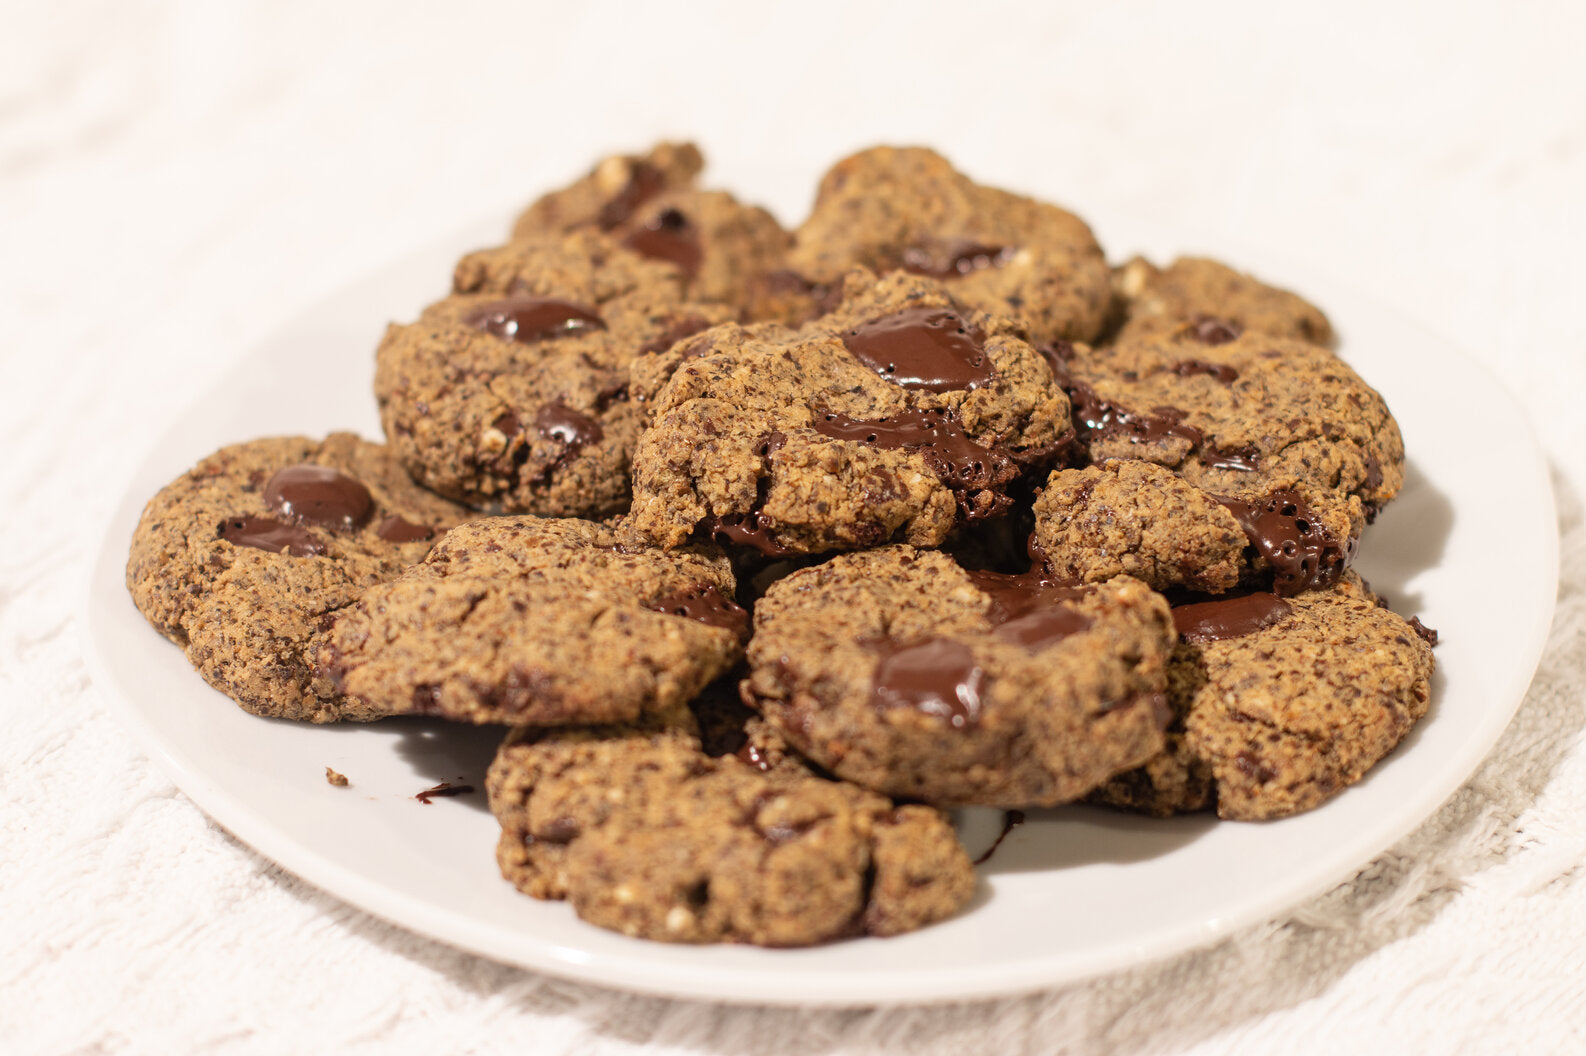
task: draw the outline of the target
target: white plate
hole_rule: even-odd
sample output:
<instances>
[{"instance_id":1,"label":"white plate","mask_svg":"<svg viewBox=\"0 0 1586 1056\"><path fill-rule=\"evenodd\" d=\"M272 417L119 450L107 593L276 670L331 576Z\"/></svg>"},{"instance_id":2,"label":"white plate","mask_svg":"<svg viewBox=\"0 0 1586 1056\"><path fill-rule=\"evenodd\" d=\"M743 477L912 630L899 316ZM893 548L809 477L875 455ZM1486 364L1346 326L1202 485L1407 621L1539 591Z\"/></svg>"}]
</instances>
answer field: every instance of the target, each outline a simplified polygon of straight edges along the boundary
<instances>
[{"instance_id":1,"label":"white plate","mask_svg":"<svg viewBox=\"0 0 1586 1056\"><path fill-rule=\"evenodd\" d=\"M505 225L490 223L433 247L340 292L266 342L157 444L109 526L91 581L86 627L95 680L185 792L215 820L263 854L326 891L403 927L499 960L594 983L655 993L737 1002L824 1004L945 1001L1036 989L1184 951L1280 912L1344 879L1419 824L1463 782L1498 738L1529 683L1549 625L1556 585L1556 533L1549 482L1523 416L1501 386L1457 350L1344 288L1242 250L1230 256L1260 274L1302 290L1330 312L1342 336L1341 352L1389 399L1411 454L1405 490L1366 534L1359 569L1401 612L1418 614L1442 634L1431 715L1367 780L1314 812L1274 823L1233 825L1195 816L1163 822L1078 807L1035 812L981 869L978 896L957 918L905 936L796 950L674 946L629 939L580 923L567 906L522 897L498 876L492 855L497 829L479 794L422 805L413 794L441 780L479 786L499 732L410 719L328 729L252 718L205 685L135 611L122 581L128 542L143 502L168 481L219 445L256 436L348 428L379 437L370 389L372 350L383 325L441 295L457 252L495 239ZM1129 246L1167 257L1179 244L1129 237L1122 223L1097 227L1116 259ZM965 812L965 841L975 854L996 834L995 813ZM351 788L331 788L322 775L328 765L350 777Z\"/></svg>"}]
</instances>

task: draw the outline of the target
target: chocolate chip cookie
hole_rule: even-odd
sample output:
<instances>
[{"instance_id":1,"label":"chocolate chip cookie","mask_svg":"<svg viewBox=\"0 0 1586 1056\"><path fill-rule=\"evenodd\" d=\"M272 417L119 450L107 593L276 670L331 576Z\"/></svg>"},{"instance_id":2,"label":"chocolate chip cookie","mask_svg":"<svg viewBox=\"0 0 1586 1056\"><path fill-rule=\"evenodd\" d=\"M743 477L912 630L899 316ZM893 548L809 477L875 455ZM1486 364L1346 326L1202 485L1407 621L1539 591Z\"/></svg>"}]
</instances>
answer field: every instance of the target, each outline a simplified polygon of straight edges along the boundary
<instances>
[{"instance_id":1,"label":"chocolate chip cookie","mask_svg":"<svg viewBox=\"0 0 1586 1056\"><path fill-rule=\"evenodd\" d=\"M413 324L389 326L378 350L375 389L387 437L415 480L445 496L483 511L567 516L605 516L627 508L629 463L643 417L626 395L629 360L731 317L730 309L686 301L676 270L624 250L597 234L579 233L548 241L521 242L468 255L456 268L455 294L431 306Z\"/></svg>"},{"instance_id":2,"label":"chocolate chip cookie","mask_svg":"<svg viewBox=\"0 0 1586 1056\"><path fill-rule=\"evenodd\" d=\"M1159 752L1168 713L1161 695L1173 636L1167 602L1137 581L1123 576L1103 584L1068 586L1040 576L965 572L943 553L896 546L838 557L773 583L756 606L747 699L794 748L840 777L882 792L945 806L974 804L1010 807L1064 803Z\"/></svg>"},{"instance_id":3,"label":"chocolate chip cookie","mask_svg":"<svg viewBox=\"0 0 1586 1056\"><path fill-rule=\"evenodd\" d=\"M1187 330L1210 337L1232 337L1246 332L1329 345L1335 336L1323 312L1296 294L1260 282L1219 262L1204 258L1180 257L1164 270L1137 256L1114 271L1114 290L1122 322L1116 341L1123 342Z\"/></svg>"},{"instance_id":4,"label":"chocolate chip cookie","mask_svg":"<svg viewBox=\"0 0 1586 1056\"><path fill-rule=\"evenodd\" d=\"M547 725L630 721L647 710L684 702L739 660L748 630L748 615L733 602L735 582L724 556L702 551L662 553L595 522L517 516L470 522L453 530L419 563L394 580L372 589L330 622L317 657L319 673L337 692L373 711L435 715L467 722Z\"/></svg>"},{"instance_id":5,"label":"chocolate chip cookie","mask_svg":"<svg viewBox=\"0 0 1586 1056\"><path fill-rule=\"evenodd\" d=\"M1116 778L1095 793L1095 800L1159 816L1214 807L1222 818L1241 820L1273 819L1314 808L1355 782L1397 745L1427 710L1433 662L1431 647L1415 626L1390 611L1352 571L1329 590L1307 592L1285 599L1264 592L1176 605L1172 613L1181 638L1168 669L1168 694L1174 713L1167 750L1141 767Z\"/></svg>"},{"instance_id":6,"label":"chocolate chip cookie","mask_svg":"<svg viewBox=\"0 0 1586 1056\"><path fill-rule=\"evenodd\" d=\"M602 230L628 249L679 268L692 298L744 307L765 275L781 269L792 238L766 209L741 203L726 191L698 189L695 183L704 158L693 144L660 144L645 156L619 155L606 158L576 184L540 198L516 220L513 238L535 238L583 229Z\"/></svg>"},{"instance_id":7,"label":"chocolate chip cookie","mask_svg":"<svg viewBox=\"0 0 1586 1056\"><path fill-rule=\"evenodd\" d=\"M811 215L797 230L787 268L806 283L814 300L821 285L837 282L855 264L880 272L900 268L941 281L963 306L1013 318L1035 341L1094 339L1105 324L1111 298L1111 277L1101 249L1083 220L1051 204L974 183L934 151L922 148L875 147L841 160L822 178Z\"/></svg>"},{"instance_id":8,"label":"chocolate chip cookie","mask_svg":"<svg viewBox=\"0 0 1586 1056\"><path fill-rule=\"evenodd\" d=\"M816 775L762 726L742 734L737 753L707 752L699 726L686 708L674 706L635 725L513 732L488 772L490 807L503 827L496 856L504 877L535 898L567 899L582 919L629 935L674 942L740 942L771 946L799 946L866 934L884 936L913 930L955 913L975 887L972 867L943 814L925 806L897 806L886 797Z\"/></svg>"},{"instance_id":9,"label":"chocolate chip cookie","mask_svg":"<svg viewBox=\"0 0 1586 1056\"><path fill-rule=\"evenodd\" d=\"M416 487L388 448L339 432L319 441L298 437L262 439L223 448L162 489L146 506L133 538L126 581L138 608L160 632L180 646L205 680L254 714L318 722L374 719L387 712L359 701L345 700L314 681L311 665L326 617L424 557L438 536L469 512Z\"/></svg>"},{"instance_id":10,"label":"chocolate chip cookie","mask_svg":"<svg viewBox=\"0 0 1586 1056\"><path fill-rule=\"evenodd\" d=\"M939 545L958 523L1000 517L1012 507L1010 492L1023 477L1049 467L1069 436L1068 407L1046 364L1011 321L967 308L934 280L898 273L880 279L862 270L848 275L840 308L799 330L772 324L718 327L633 364L633 389L652 407L650 426L635 449L632 526L659 546L675 547L692 538L711 538L776 556L865 548L897 540L925 546ZM651 398L652 377L669 378Z\"/></svg>"}]
</instances>

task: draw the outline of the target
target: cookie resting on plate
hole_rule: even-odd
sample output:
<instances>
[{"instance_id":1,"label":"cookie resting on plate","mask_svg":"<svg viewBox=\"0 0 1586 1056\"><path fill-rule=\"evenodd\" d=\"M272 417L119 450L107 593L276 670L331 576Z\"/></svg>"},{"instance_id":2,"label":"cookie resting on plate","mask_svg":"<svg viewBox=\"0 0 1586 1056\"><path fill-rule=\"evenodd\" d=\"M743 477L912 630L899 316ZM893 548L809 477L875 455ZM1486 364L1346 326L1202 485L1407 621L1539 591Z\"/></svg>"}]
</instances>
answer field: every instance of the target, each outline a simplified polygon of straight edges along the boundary
<instances>
[{"instance_id":1,"label":"cookie resting on plate","mask_svg":"<svg viewBox=\"0 0 1586 1056\"><path fill-rule=\"evenodd\" d=\"M1122 317L1115 343L1191 330L1200 335L1231 338L1245 332L1330 345L1334 335L1326 316L1317 308L1291 292L1274 287L1208 258L1180 257L1166 268L1158 268L1138 256L1114 270L1115 311Z\"/></svg>"},{"instance_id":2,"label":"cookie resting on plate","mask_svg":"<svg viewBox=\"0 0 1586 1056\"><path fill-rule=\"evenodd\" d=\"M1174 715L1166 752L1099 789L1092 799L1156 815L1212 808L1224 819L1247 820L1278 818L1314 808L1355 782L1397 745L1428 708L1433 657L1424 631L1391 612L1352 571L1329 590L1310 591L1285 599L1262 593L1188 602L1172 610L1181 638L1168 668L1168 692Z\"/></svg>"},{"instance_id":3,"label":"cookie resting on plate","mask_svg":"<svg viewBox=\"0 0 1586 1056\"><path fill-rule=\"evenodd\" d=\"M422 562L365 595L329 623L317 658L320 671L341 695L383 712L432 715L475 723L558 725L630 721L647 711L684 702L740 659L749 616L732 601L736 587L725 557L704 551L663 553L595 522L515 516L470 522L448 533Z\"/></svg>"},{"instance_id":4,"label":"cookie resting on plate","mask_svg":"<svg viewBox=\"0 0 1586 1056\"><path fill-rule=\"evenodd\" d=\"M636 724L543 731L517 729L499 751L487 779L490 805L502 828L496 856L504 877L535 898L567 899L582 919L629 935L675 942L738 942L772 946L799 946L862 935L893 936L950 916L965 904L974 890L974 872L946 817L931 807L895 804L881 795L816 774L759 722L751 721L735 740L705 737L689 709L674 705Z\"/></svg>"},{"instance_id":5,"label":"cookie resting on plate","mask_svg":"<svg viewBox=\"0 0 1586 1056\"><path fill-rule=\"evenodd\" d=\"M1166 600L1126 576L1101 584L1066 586L1038 576L965 571L940 552L896 546L838 557L775 582L756 606L746 699L794 748L838 776L885 793L940 805L1048 806L1077 799L1105 780L1159 753L1169 715L1162 694L1174 636Z\"/></svg>"},{"instance_id":6,"label":"cookie resting on plate","mask_svg":"<svg viewBox=\"0 0 1586 1056\"><path fill-rule=\"evenodd\" d=\"M958 523L1002 516L1013 504L1012 490L1028 474L1049 468L1069 437L1068 405L1047 364L1010 321L963 307L936 281L899 273L877 280L867 272L853 272L840 308L797 331L775 324L718 327L633 364L633 392L651 405L651 423L635 450L632 526L659 546L675 547L692 538L710 538L777 556L851 550L898 541L928 546L941 544Z\"/></svg>"},{"instance_id":7,"label":"cookie resting on plate","mask_svg":"<svg viewBox=\"0 0 1586 1056\"><path fill-rule=\"evenodd\" d=\"M248 711L261 715L318 722L375 719L387 712L342 698L313 676L312 661L326 616L354 602L370 586L393 578L426 554L435 538L470 512L414 485L388 448L339 432L321 441L298 437L260 439L223 448L162 489L145 508L134 535L126 576L135 604L158 630L181 647L202 676Z\"/></svg>"}]
</instances>

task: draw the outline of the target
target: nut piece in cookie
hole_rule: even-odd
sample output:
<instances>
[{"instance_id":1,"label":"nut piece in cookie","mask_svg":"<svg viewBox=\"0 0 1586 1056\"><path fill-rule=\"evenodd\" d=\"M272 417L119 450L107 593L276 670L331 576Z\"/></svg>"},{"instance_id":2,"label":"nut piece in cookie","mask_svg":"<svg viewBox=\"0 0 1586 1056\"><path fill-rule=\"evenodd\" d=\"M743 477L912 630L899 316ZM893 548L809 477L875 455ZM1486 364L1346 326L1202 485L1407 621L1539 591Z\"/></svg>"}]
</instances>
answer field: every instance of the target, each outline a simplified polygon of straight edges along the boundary
<instances>
[{"instance_id":1,"label":"nut piece in cookie","mask_svg":"<svg viewBox=\"0 0 1586 1056\"><path fill-rule=\"evenodd\" d=\"M1048 468L1068 438L1068 407L1044 360L1010 321L964 308L933 280L897 273L877 281L868 272L854 272L840 308L797 331L773 324L718 327L633 364L633 389L651 405L651 423L635 450L632 526L656 544L670 548L702 536L775 556L858 549L897 541L939 546L957 523L1000 517L1013 506L1010 491L1028 470Z\"/></svg>"},{"instance_id":2,"label":"nut piece in cookie","mask_svg":"<svg viewBox=\"0 0 1586 1056\"><path fill-rule=\"evenodd\" d=\"M876 147L839 161L822 179L812 213L795 234L795 244L788 256L789 269L812 289L836 282L854 265L880 272L903 269L945 282L954 298L965 306L1013 318L1034 341L1094 340L1104 324L1111 296L1111 276L1102 252L1088 227L1076 216L1050 204L974 183L935 152L921 148Z\"/></svg>"},{"instance_id":3,"label":"nut piece in cookie","mask_svg":"<svg viewBox=\"0 0 1586 1056\"><path fill-rule=\"evenodd\" d=\"M1160 751L1168 714L1162 695L1173 633L1166 601L1139 582L1123 576L1104 584L1064 585L1036 576L964 571L944 554L897 546L838 557L777 581L756 605L748 701L799 751L844 779L885 793L940 805L1042 806L1075 800L1114 774L1137 765Z\"/></svg>"},{"instance_id":4,"label":"nut piece in cookie","mask_svg":"<svg viewBox=\"0 0 1586 1056\"><path fill-rule=\"evenodd\" d=\"M1180 258L1162 270L1137 256L1114 271L1114 291L1122 321L1118 342L1188 331L1211 344L1249 333L1330 345L1334 335L1325 314L1296 294L1267 285L1216 261L1203 258Z\"/></svg>"},{"instance_id":5,"label":"nut piece in cookie","mask_svg":"<svg viewBox=\"0 0 1586 1056\"><path fill-rule=\"evenodd\" d=\"M386 712L318 690L309 667L321 638L323 617L353 603L368 587L397 577L404 568L422 559L435 539L469 512L417 487L386 447L340 432L320 441L299 437L261 439L223 448L165 487L147 504L132 540L126 581L138 608L160 632L182 647L203 678L254 714L318 722L374 719Z\"/></svg>"},{"instance_id":6,"label":"nut piece in cookie","mask_svg":"<svg viewBox=\"0 0 1586 1056\"><path fill-rule=\"evenodd\" d=\"M543 725L631 721L646 711L684 702L741 658L748 617L733 601L735 585L725 558L694 551L667 553L651 550L594 522L521 516L471 522L451 531L422 562L334 617L318 655L318 672L336 692L381 712L428 714L469 722Z\"/></svg>"},{"instance_id":7,"label":"nut piece in cookie","mask_svg":"<svg viewBox=\"0 0 1586 1056\"><path fill-rule=\"evenodd\" d=\"M730 317L729 309L686 302L674 270L621 249L597 234L578 234L551 241L518 243L469 255L457 267L455 294L427 308L416 323L390 326L378 350L375 389L388 439L414 478L433 490L475 508L499 512L600 516L622 511L627 506L629 461L643 418L626 393L629 360Z\"/></svg>"},{"instance_id":8,"label":"nut piece in cookie","mask_svg":"<svg viewBox=\"0 0 1586 1056\"><path fill-rule=\"evenodd\" d=\"M1329 590L1306 592L1284 600L1270 594L1239 595L1178 605L1172 610L1181 636L1168 671L1169 698L1175 714L1166 751L1139 768L1114 779L1091 796L1095 801L1160 815L1212 807L1227 820L1274 819L1314 808L1355 782L1394 747L1427 711L1433 660L1430 646L1410 624L1383 606L1352 571Z\"/></svg>"},{"instance_id":9,"label":"nut piece in cookie","mask_svg":"<svg viewBox=\"0 0 1586 1056\"><path fill-rule=\"evenodd\" d=\"M704 160L693 144L661 144L644 157L621 155L604 158L589 175L569 187L542 197L519 217L512 232L515 239L536 239L582 229L598 230L642 256L672 264L680 271L691 298L743 307L766 275L782 268L791 237L766 209L741 203L726 191L697 189L695 182Z\"/></svg>"},{"instance_id":10,"label":"nut piece in cookie","mask_svg":"<svg viewBox=\"0 0 1586 1056\"><path fill-rule=\"evenodd\" d=\"M910 931L949 916L966 903L974 888L973 868L943 814L926 806L897 806L883 796L815 774L759 721L730 723L739 732L735 752L721 748L723 719L714 716L716 748L686 708L675 707L632 725L515 731L498 753L487 780L491 808L503 827L496 855L504 877L534 898L567 899L582 919L629 935L673 942L739 942L770 946L799 946L866 934L884 936ZM730 694L731 682L714 688Z\"/></svg>"}]
</instances>

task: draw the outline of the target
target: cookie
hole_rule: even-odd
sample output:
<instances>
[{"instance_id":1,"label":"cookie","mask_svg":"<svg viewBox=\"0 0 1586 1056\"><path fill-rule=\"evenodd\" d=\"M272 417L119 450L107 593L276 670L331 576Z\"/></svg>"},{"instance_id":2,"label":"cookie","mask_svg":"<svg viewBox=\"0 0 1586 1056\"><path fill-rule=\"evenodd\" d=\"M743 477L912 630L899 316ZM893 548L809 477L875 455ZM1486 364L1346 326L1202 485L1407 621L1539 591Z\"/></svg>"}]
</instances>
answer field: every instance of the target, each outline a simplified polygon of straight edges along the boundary
<instances>
[{"instance_id":1,"label":"cookie","mask_svg":"<svg viewBox=\"0 0 1586 1056\"><path fill-rule=\"evenodd\" d=\"M1028 551L1039 556L1054 579L1101 583L1127 573L1159 591L1177 587L1205 593L1222 593L1237 586L1245 566L1246 537L1233 513L1212 497L1158 465L1144 461L1114 459L1086 468L1055 471L1033 505L1035 520Z\"/></svg>"},{"instance_id":2,"label":"cookie","mask_svg":"<svg viewBox=\"0 0 1586 1056\"><path fill-rule=\"evenodd\" d=\"M627 508L631 453L642 424L642 412L627 397L627 368L632 358L731 317L730 309L685 301L676 270L621 249L598 234L579 233L551 241L517 243L468 255L456 267L455 294L427 308L415 323L389 326L377 352L375 390L387 438L410 473L424 486L471 507L493 513L526 512L551 516L607 516Z\"/></svg>"},{"instance_id":3,"label":"cookie","mask_svg":"<svg viewBox=\"0 0 1586 1056\"><path fill-rule=\"evenodd\" d=\"M1321 310L1295 294L1263 283L1212 259L1181 257L1162 270L1138 256L1114 271L1114 290L1122 320L1116 341L1123 342L1189 330L1210 337L1232 337L1245 332L1330 346L1334 337L1331 325Z\"/></svg>"},{"instance_id":4,"label":"cookie","mask_svg":"<svg viewBox=\"0 0 1586 1056\"><path fill-rule=\"evenodd\" d=\"M1161 697L1173 633L1166 601L1137 581L1122 576L1102 585L1063 586L1041 577L966 572L941 553L897 546L838 557L773 583L756 606L747 699L794 748L838 776L884 793L941 805L1047 806L1076 799L1117 772L1132 768L1159 752L1168 713Z\"/></svg>"},{"instance_id":5,"label":"cookie","mask_svg":"<svg viewBox=\"0 0 1586 1056\"><path fill-rule=\"evenodd\" d=\"M633 389L651 408L651 422L635 450L631 525L658 546L675 547L692 538L712 538L773 556L859 549L895 541L938 546L958 524L1003 516L1012 506L1011 492L1022 479L1049 467L1068 438L1068 407L1046 364L1011 321L963 307L934 280L898 273L878 280L864 271L849 275L839 309L798 330L770 324L718 327L633 364ZM652 397L656 377L668 379Z\"/></svg>"},{"instance_id":6,"label":"cookie","mask_svg":"<svg viewBox=\"0 0 1586 1056\"><path fill-rule=\"evenodd\" d=\"M744 307L765 276L782 268L791 237L766 209L741 203L726 191L697 189L695 182L704 160L693 145L662 144L643 157L621 155L605 158L592 172L572 186L540 198L519 217L512 230L514 239L531 239L583 229L602 230L631 251L678 267L692 298Z\"/></svg>"},{"instance_id":7,"label":"cookie","mask_svg":"<svg viewBox=\"0 0 1586 1056\"><path fill-rule=\"evenodd\" d=\"M695 718L682 707L635 724L550 731L517 730L502 747L487 776L488 800L503 829L496 854L504 878L535 898L567 899L581 918L597 925L638 937L686 943L735 942L787 948L855 936L900 934L951 915L966 903L974 888L973 869L944 815L926 806L898 806L883 796L816 775L763 727L741 735L737 753L707 753Z\"/></svg>"},{"instance_id":8,"label":"cookie","mask_svg":"<svg viewBox=\"0 0 1586 1056\"><path fill-rule=\"evenodd\" d=\"M841 160L822 178L812 212L798 230L787 258L789 271L805 282L815 299L821 284L835 283L856 264L880 273L900 268L945 282L954 298L967 307L1013 318L1034 341L1093 340L1105 324L1111 298L1111 275L1100 247L1084 221L1056 206L974 183L935 152L921 148L875 147Z\"/></svg>"},{"instance_id":9,"label":"cookie","mask_svg":"<svg viewBox=\"0 0 1586 1056\"><path fill-rule=\"evenodd\" d=\"M383 712L434 715L467 722L547 725L630 721L646 711L682 703L739 660L748 628L748 615L732 601L736 587L725 557L704 552L661 553L595 522L518 516L474 521L454 529L418 564L337 614L326 631L317 658L318 672L344 697Z\"/></svg>"},{"instance_id":10,"label":"cookie","mask_svg":"<svg viewBox=\"0 0 1586 1056\"><path fill-rule=\"evenodd\" d=\"M204 679L254 714L317 722L378 719L385 711L341 698L315 682L311 668L326 616L352 603L371 586L397 577L406 567L422 559L442 532L468 515L467 511L415 486L388 448L340 432L320 441L299 437L260 439L223 448L162 489L146 506L133 537L126 580L137 607L163 635L180 645Z\"/></svg>"},{"instance_id":11,"label":"cookie","mask_svg":"<svg viewBox=\"0 0 1586 1056\"><path fill-rule=\"evenodd\" d=\"M1092 460L1140 459L1161 465L1229 507L1257 550L1257 568L1272 569L1283 592L1327 586L1344 571L1364 524L1402 487L1404 451L1398 427L1381 396L1331 352L1314 344L1250 334L1231 338L1184 333L1104 347L1064 346L1053 360L1070 395L1078 438Z\"/></svg>"},{"instance_id":12,"label":"cookie","mask_svg":"<svg viewBox=\"0 0 1586 1056\"><path fill-rule=\"evenodd\" d=\"M1329 590L1306 592L1284 600L1268 593L1243 595L1176 606L1172 612L1181 637L1168 670L1169 699L1175 713L1166 751L1140 768L1118 777L1097 791L1094 800L1161 816L1213 807L1222 818L1240 820L1278 818L1314 808L1355 782L1397 745L1428 708L1433 659L1431 647L1411 623L1392 613L1352 571Z\"/></svg>"}]
</instances>

